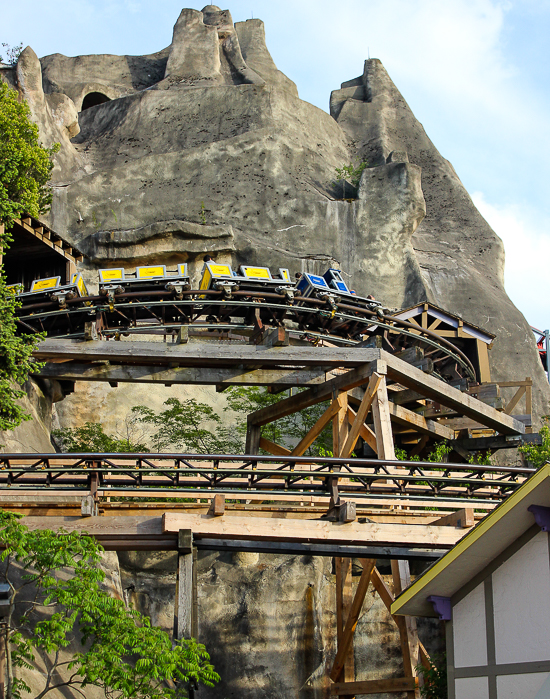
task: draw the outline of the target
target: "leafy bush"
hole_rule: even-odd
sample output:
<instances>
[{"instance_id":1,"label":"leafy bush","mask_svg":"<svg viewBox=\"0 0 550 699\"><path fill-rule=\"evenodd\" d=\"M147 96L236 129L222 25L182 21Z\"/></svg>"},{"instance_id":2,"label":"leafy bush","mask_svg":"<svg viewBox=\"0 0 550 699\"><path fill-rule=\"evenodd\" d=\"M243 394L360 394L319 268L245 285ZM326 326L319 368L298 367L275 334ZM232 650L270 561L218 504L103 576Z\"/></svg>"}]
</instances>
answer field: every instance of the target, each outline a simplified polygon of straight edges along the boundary
<instances>
[{"instance_id":1,"label":"leafy bush","mask_svg":"<svg viewBox=\"0 0 550 699\"><path fill-rule=\"evenodd\" d=\"M542 441L542 445L523 445L518 448L518 451L524 455L526 459L532 463L535 468L539 468L548 462L550 462L550 429L549 424L550 416L543 416L544 423L540 430L540 434Z\"/></svg>"},{"instance_id":2,"label":"leafy bush","mask_svg":"<svg viewBox=\"0 0 550 699\"><path fill-rule=\"evenodd\" d=\"M421 696L425 699L447 699L448 694L447 687L447 674L446 653L433 656L431 663L431 667L428 669L421 665L417 666L417 672L423 676L424 684L420 690Z\"/></svg>"}]
</instances>

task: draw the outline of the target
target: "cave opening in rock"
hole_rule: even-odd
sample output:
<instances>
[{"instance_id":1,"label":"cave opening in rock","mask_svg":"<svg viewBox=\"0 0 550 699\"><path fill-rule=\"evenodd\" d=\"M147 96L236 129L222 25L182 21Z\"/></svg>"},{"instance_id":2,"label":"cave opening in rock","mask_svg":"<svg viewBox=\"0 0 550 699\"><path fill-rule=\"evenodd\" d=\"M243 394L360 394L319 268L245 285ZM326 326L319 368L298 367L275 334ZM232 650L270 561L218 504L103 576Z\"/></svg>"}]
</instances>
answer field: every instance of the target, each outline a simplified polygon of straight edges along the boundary
<instances>
[{"instance_id":1,"label":"cave opening in rock","mask_svg":"<svg viewBox=\"0 0 550 699\"><path fill-rule=\"evenodd\" d=\"M105 94L98 92L91 92L83 99L81 111L83 111L87 109L104 103L111 100Z\"/></svg>"}]
</instances>

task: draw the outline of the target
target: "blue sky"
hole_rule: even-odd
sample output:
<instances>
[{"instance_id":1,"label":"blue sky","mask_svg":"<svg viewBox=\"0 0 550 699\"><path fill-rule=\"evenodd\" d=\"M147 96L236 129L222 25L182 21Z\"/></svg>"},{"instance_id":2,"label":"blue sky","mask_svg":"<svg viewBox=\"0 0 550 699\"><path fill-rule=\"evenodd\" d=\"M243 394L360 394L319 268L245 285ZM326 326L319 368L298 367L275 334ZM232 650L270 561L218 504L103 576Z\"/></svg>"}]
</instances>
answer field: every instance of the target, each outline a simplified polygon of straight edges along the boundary
<instances>
[{"instance_id":1,"label":"blue sky","mask_svg":"<svg viewBox=\"0 0 550 699\"><path fill-rule=\"evenodd\" d=\"M547 279L550 262L550 214L547 203L550 177L550 89L550 0L386 0L296 1L236 0L221 8L230 10L235 22L255 17L265 21L268 47L278 67L296 82L301 97L327 111L331 89L361 73L365 57L380 58L396 84L442 155L450 160L480 210L506 244L506 290L531 324L543 329L550 325L550 283ZM22 0L16 3L0 0L0 42L29 44L39 56L57 52L72 55L91 53L142 54L159 50L170 44L173 26L183 5L172 0L154 3L137 0Z\"/></svg>"}]
</instances>

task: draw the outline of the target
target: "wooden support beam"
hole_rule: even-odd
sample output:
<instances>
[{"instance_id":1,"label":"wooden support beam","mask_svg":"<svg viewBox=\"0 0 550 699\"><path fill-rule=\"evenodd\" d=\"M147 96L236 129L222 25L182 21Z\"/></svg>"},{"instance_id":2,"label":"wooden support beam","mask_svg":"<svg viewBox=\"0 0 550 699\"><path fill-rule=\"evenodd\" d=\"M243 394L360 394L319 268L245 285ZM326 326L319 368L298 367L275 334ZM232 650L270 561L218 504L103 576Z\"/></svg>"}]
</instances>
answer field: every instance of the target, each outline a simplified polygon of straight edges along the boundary
<instances>
[{"instance_id":1,"label":"wooden support beam","mask_svg":"<svg viewBox=\"0 0 550 699\"><path fill-rule=\"evenodd\" d=\"M421 415L417 413L395 404L390 401L388 405L391 419L398 424L411 427L416 431L426 435L441 439L452 440L455 438L455 430L440 424L434 420L426 419Z\"/></svg>"},{"instance_id":2,"label":"wooden support beam","mask_svg":"<svg viewBox=\"0 0 550 699\"><path fill-rule=\"evenodd\" d=\"M233 385L263 385L279 387L283 390L293 387L321 384L326 381L326 372L329 367L289 369L248 369L243 366L228 367L175 367L169 368L156 365L113 365L109 362L85 363L69 361L49 362L32 374L40 377L61 380L133 383L160 383L200 385L216 385L221 391ZM94 336L90 334L86 339L94 341Z\"/></svg>"},{"instance_id":3,"label":"wooden support beam","mask_svg":"<svg viewBox=\"0 0 550 699\"><path fill-rule=\"evenodd\" d=\"M477 421L486 426L505 434L525 434L525 428L523 424L511 417L499 412L462 392L404 362L381 349L381 355L387 364L387 374L388 378L420 393L425 397L436 401L447 407L455 409L458 413Z\"/></svg>"},{"instance_id":4,"label":"wooden support beam","mask_svg":"<svg viewBox=\"0 0 550 699\"><path fill-rule=\"evenodd\" d=\"M451 526L463 529L470 528L475 525L474 510L473 508L464 508L436 520L432 523L441 526Z\"/></svg>"},{"instance_id":5,"label":"wooden support beam","mask_svg":"<svg viewBox=\"0 0 550 699\"><path fill-rule=\"evenodd\" d=\"M280 326L273 329L265 331L260 344L266 347L278 347L289 346L290 343L288 331L283 327Z\"/></svg>"},{"instance_id":6,"label":"wooden support beam","mask_svg":"<svg viewBox=\"0 0 550 699\"><path fill-rule=\"evenodd\" d=\"M342 392L337 394L333 402L338 408L338 409L333 418L333 452L334 456L340 456L342 452L342 449L347 438L349 426L347 418L348 396L346 392Z\"/></svg>"},{"instance_id":7,"label":"wooden support beam","mask_svg":"<svg viewBox=\"0 0 550 699\"><path fill-rule=\"evenodd\" d=\"M369 446L377 454L377 448L376 437L373 431L365 424L360 425L360 436ZM348 420L352 423L355 419L356 414L352 408L348 407Z\"/></svg>"},{"instance_id":8,"label":"wooden support beam","mask_svg":"<svg viewBox=\"0 0 550 699\"><path fill-rule=\"evenodd\" d=\"M373 586L390 614L391 614L391 606L395 599L395 598L380 574L377 568L374 568L371 575ZM419 640L419 649L420 661L424 667L429 668L430 666L430 658L422 643ZM398 628L399 630L403 626L404 620L402 616L391 615Z\"/></svg>"},{"instance_id":9,"label":"wooden support beam","mask_svg":"<svg viewBox=\"0 0 550 699\"><path fill-rule=\"evenodd\" d=\"M338 680L343 669L346 657L354 634L371 577L371 573L375 566L376 561L373 559L362 559L363 569L350 609L340 641L330 674L330 678L334 681Z\"/></svg>"},{"instance_id":10,"label":"wooden support beam","mask_svg":"<svg viewBox=\"0 0 550 699\"><path fill-rule=\"evenodd\" d=\"M340 646L343 636L346 623L351 607L353 599L352 580L352 559L339 557L335 557L334 561L335 565L336 601L337 631L337 645ZM353 640L346 655L343 670L343 682L351 681L355 679L353 644Z\"/></svg>"},{"instance_id":11,"label":"wooden support beam","mask_svg":"<svg viewBox=\"0 0 550 699\"><path fill-rule=\"evenodd\" d=\"M181 530L178 534L178 562L176 586L176 604L175 617L176 625L175 634L177 639L186 638L191 638L192 634L193 620L193 552L192 548L193 536L191 530Z\"/></svg>"},{"instance_id":12,"label":"wooden support beam","mask_svg":"<svg viewBox=\"0 0 550 699\"><path fill-rule=\"evenodd\" d=\"M340 409L340 401L334 400L319 419L291 452L293 456L302 456L304 453L320 434L330 421L338 412Z\"/></svg>"},{"instance_id":13,"label":"wooden support beam","mask_svg":"<svg viewBox=\"0 0 550 699\"><path fill-rule=\"evenodd\" d=\"M361 428L371 407L383 378L384 377L375 372L371 376L363 398L359 407L344 445L339 455L343 458L350 456L361 434Z\"/></svg>"},{"instance_id":14,"label":"wooden support beam","mask_svg":"<svg viewBox=\"0 0 550 699\"><path fill-rule=\"evenodd\" d=\"M225 494L216 494L212 500L208 511L208 515L213 516L223 516L225 512Z\"/></svg>"},{"instance_id":15,"label":"wooden support beam","mask_svg":"<svg viewBox=\"0 0 550 699\"><path fill-rule=\"evenodd\" d=\"M263 437L261 437L259 443L259 447L265 451L273 455L278 456L289 456L293 453L290 450L274 442Z\"/></svg>"},{"instance_id":16,"label":"wooden support beam","mask_svg":"<svg viewBox=\"0 0 550 699\"><path fill-rule=\"evenodd\" d=\"M372 409L374 421L377 446L378 459L392 460L396 460L392 431L388 397L385 378L384 376L379 384L374 400L372 404Z\"/></svg>"},{"instance_id":17,"label":"wooden support beam","mask_svg":"<svg viewBox=\"0 0 550 699\"><path fill-rule=\"evenodd\" d=\"M239 539L251 541L311 541L369 545L379 543L396 546L405 545L410 547L419 546L430 548L450 548L462 537L463 532L450 527L427 525L405 525L351 522L346 524L322 520L301 520L298 528L292 520L283 519L255 518L252 528L250 518L239 516L214 518L198 514L166 513L163 517L163 533L176 532L184 528L192 529L196 537ZM81 528L93 534L95 529L102 526L98 521L106 518L87 518Z\"/></svg>"},{"instance_id":18,"label":"wooden support beam","mask_svg":"<svg viewBox=\"0 0 550 699\"><path fill-rule=\"evenodd\" d=\"M407 677L405 678L397 678L361 681L355 682L339 682L334 684L331 688L331 694L339 696L362 695L389 693L398 693L414 691L418 685L418 679Z\"/></svg>"},{"instance_id":19,"label":"wooden support beam","mask_svg":"<svg viewBox=\"0 0 550 699\"><path fill-rule=\"evenodd\" d=\"M69 340L56 338L48 338L39 345L33 355L37 360L46 361L53 359L70 359L74 361L90 361L107 360L114 364L123 364L127 362L161 365L196 366L231 366L278 367L282 365L343 367L350 368L359 367L379 359L383 350L366 348L320 348L296 346L269 348L258 345L239 345L211 343L190 343L178 346L166 343L131 341L120 343L101 341L83 344Z\"/></svg>"},{"instance_id":20,"label":"wooden support beam","mask_svg":"<svg viewBox=\"0 0 550 699\"><path fill-rule=\"evenodd\" d=\"M384 375L386 371L384 363L377 360L340 375L322 384L313 387L308 390L252 413L247 419L254 424L263 425L299 411L323 401L331 399L334 395L366 383L374 372ZM379 352L382 350L361 350L372 352Z\"/></svg>"},{"instance_id":21,"label":"wooden support beam","mask_svg":"<svg viewBox=\"0 0 550 699\"><path fill-rule=\"evenodd\" d=\"M245 453L251 455L258 454L259 452L261 437L261 427L257 425L253 424L247 423L247 431L245 449Z\"/></svg>"},{"instance_id":22,"label":"wooden support beam","mask_svg":"<svg viewBox=\"0 0 550 699\"><path fill-rule=\"evenodd\" d=\"M419 654L419 642L417 630L416 618L409 616L400 618L398 625L404 665L404 673L406 677L415 678L417 674L416 667L419 663L420 659ZM392 560L391 565L394 588L394 598L398 595L411 584L409 562L404 560ZM407 691L408 699L415 699L420 696L417 689Z\"/></svg>"}]
</instances>

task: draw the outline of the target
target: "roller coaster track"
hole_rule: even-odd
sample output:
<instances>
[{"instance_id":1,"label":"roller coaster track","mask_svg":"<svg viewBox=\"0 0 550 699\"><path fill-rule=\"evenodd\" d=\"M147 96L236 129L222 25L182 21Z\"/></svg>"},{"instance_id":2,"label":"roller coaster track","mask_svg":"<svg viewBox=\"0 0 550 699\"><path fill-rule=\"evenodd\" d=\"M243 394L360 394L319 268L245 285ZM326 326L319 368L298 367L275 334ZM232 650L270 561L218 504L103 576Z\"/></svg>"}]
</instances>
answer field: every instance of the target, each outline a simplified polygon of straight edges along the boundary
<instances>
[{"instance_id":1,"label":"roller coaster track","mask_svg":"<svg viewBox=\"0 0 550 699\"><path fill-rule=\"evenodd\" d=\"M435 504L442 500L473 507L478 503L499 503L524 482L536 470L531 468L501 467L451 463L436 464L427 462L305 457L237 455L151 454L0 454L0 493L23 494L27 491L66 493L83 490L97 494L123 496L180 497L191 494L210 498L218 492L236 498L263 496L268 500L290 495L309 501L330 496L335 482L341 496L358 502L389 498L412 504L431 501Z\"/></svg>"},{"instance_id":2,"label":"roller coaster track","mask_svg":"<svg viewBox=\"0 0 550 699\"><path fill-rule=\"evenodd\" d=\"M84 338L88 323L94 323L100 338L117 338L123 334L176 334L183 326L195 331L252 335L264 327L284 327L293 335L312 344L323 342L346 346L366 346L377 337L383 347L393 353L402 351L412 346L421 346L433 362L436 375L445 380L464 378L477 381L476 370L464 352L449 341L434 332L376 310L339 302L331 309L324 300L314 298L300 299L285 303L280 294L267 292L238 291L228 295L221 291L187 290L175 297L173 292L167 290L149 291L145 300L143 292L129 292L117 294L110 302L103 296L92 296L67 299L62 309L56 301L28 304L18 309L17 323L21 334L44 332L50 337Z\"/></svg>"}]
</instances>

